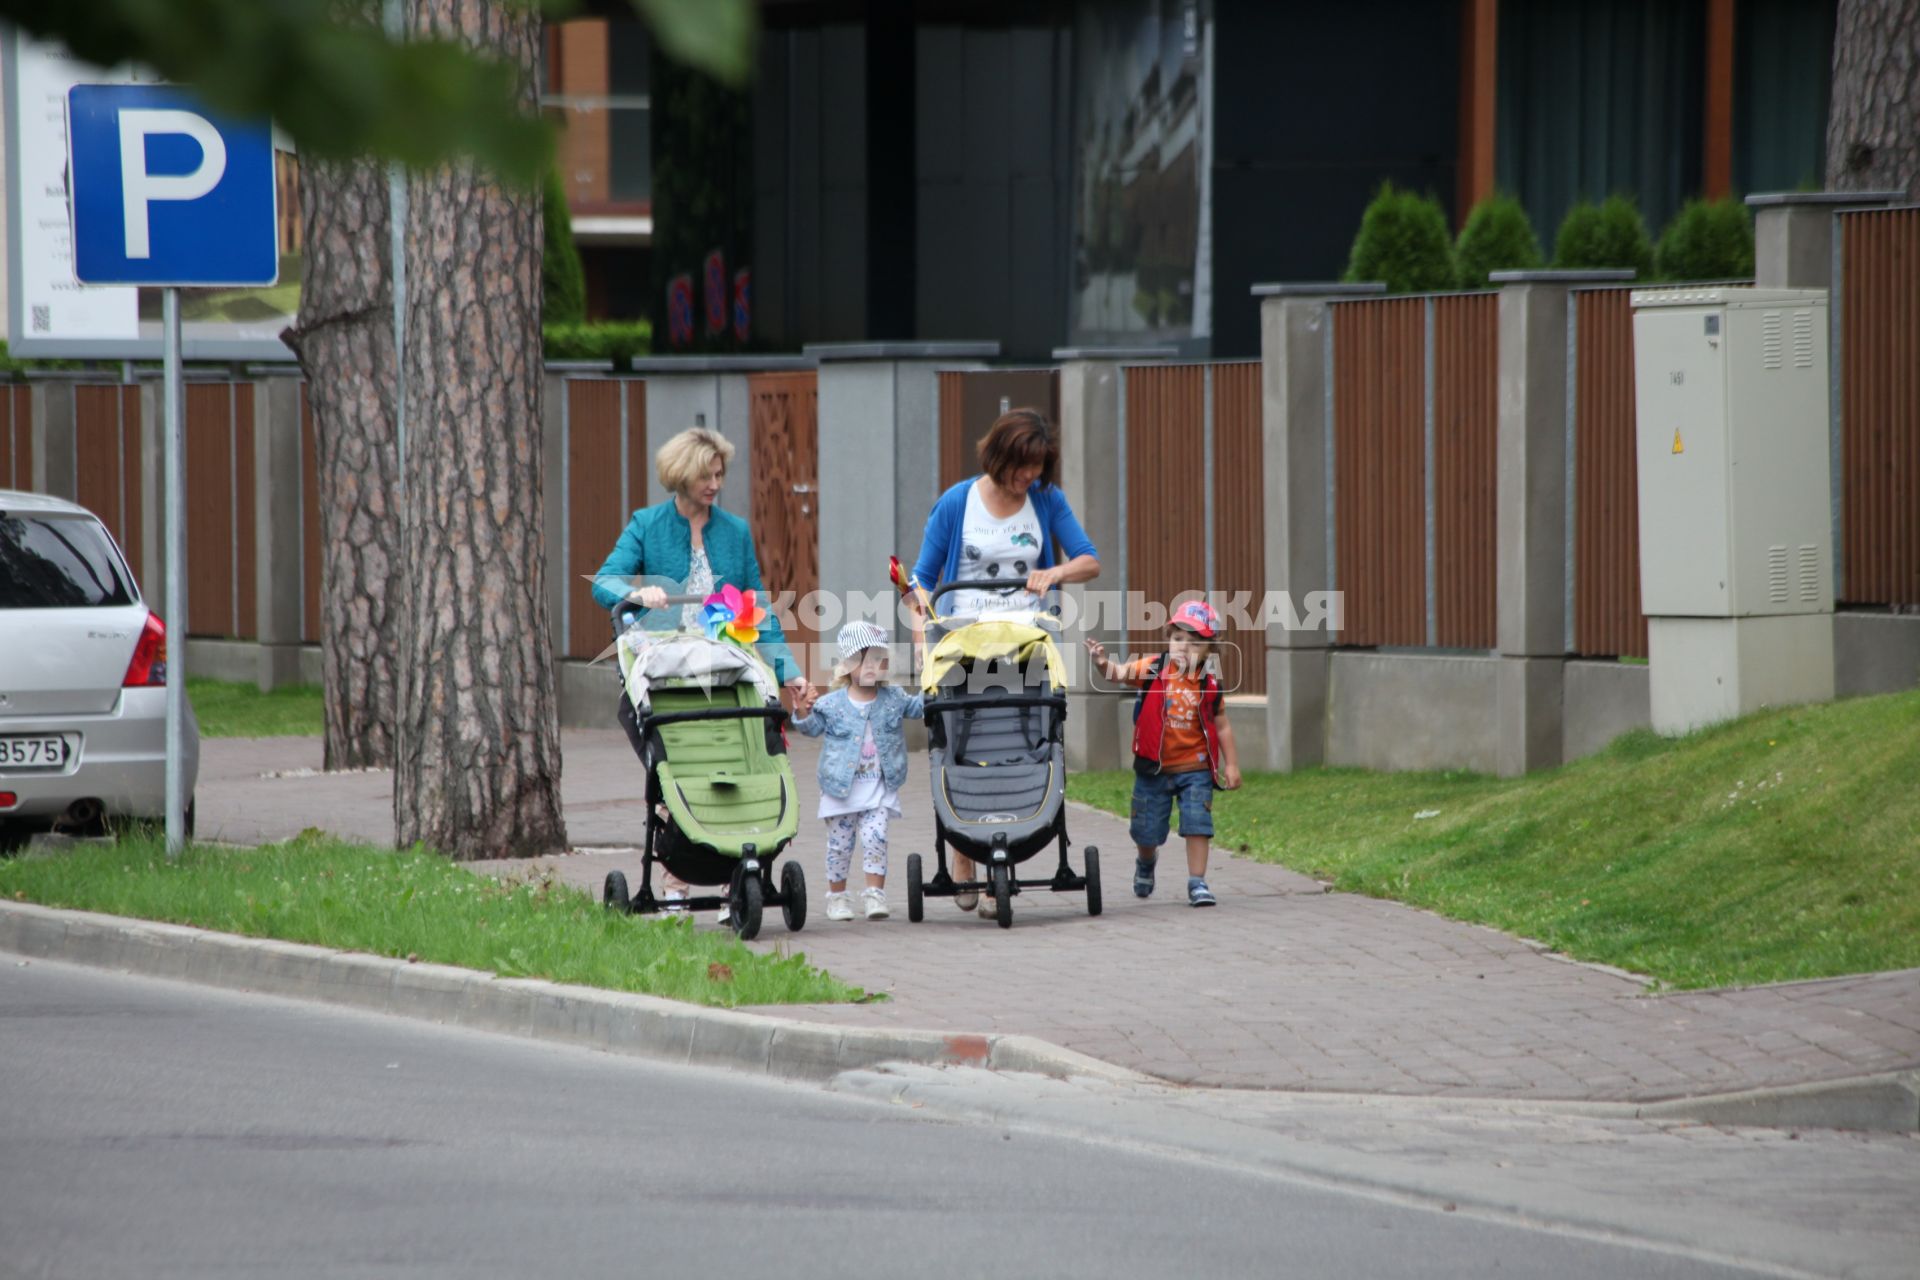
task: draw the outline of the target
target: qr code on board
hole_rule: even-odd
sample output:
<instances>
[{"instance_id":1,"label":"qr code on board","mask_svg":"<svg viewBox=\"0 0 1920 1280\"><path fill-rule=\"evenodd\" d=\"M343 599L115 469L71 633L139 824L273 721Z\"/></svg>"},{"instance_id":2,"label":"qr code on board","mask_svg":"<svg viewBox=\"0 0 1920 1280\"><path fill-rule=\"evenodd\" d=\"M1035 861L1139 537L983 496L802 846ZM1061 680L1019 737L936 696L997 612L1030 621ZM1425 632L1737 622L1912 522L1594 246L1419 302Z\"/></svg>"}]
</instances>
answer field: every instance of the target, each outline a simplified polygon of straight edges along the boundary
<instances>
[{"instance_id":1,"label":"qr code on board","mask_svg":"<svg viewBox=\"0 0 1920 1280\"><path fill-rule=\"evenodd\" d=\"M31 307L31 330L37 333L50 332L51 327L50 310L50 304L36 304Z\"/></svg>"}]
</instances>

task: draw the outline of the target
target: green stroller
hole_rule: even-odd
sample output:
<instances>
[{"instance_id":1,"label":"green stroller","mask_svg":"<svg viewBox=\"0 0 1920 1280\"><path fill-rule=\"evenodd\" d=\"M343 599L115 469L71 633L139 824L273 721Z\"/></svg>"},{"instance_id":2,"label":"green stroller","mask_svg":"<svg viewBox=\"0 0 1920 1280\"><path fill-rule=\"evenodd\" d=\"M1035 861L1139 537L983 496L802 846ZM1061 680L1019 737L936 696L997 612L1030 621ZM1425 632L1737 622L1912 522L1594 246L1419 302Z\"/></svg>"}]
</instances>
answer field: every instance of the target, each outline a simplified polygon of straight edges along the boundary
<instances>
[{"instance_id":1,"label":"green stroller","mask_svg":"<svg viewBox=\"0 0 1920 1280\"><path fill-rule=\"evenodd\" d=\"M602 899L607 908L632 913L726 908L730 925L744 941L758 936L764 906L779 906L790 932L803 928L807 905L804 872L790 859L774 874L775 861L797 835L799 818L796 788L783 736L786 717L772 673L750 650L692 632L648 633L630 629L618 639L618 656L644 748L646 821L644 852L638 888L631 891L623 871L608 873ZM650 879L655 862L691 886L712 886L725 891L668 902L655 895Z\"/></svg>"}]
</instances>

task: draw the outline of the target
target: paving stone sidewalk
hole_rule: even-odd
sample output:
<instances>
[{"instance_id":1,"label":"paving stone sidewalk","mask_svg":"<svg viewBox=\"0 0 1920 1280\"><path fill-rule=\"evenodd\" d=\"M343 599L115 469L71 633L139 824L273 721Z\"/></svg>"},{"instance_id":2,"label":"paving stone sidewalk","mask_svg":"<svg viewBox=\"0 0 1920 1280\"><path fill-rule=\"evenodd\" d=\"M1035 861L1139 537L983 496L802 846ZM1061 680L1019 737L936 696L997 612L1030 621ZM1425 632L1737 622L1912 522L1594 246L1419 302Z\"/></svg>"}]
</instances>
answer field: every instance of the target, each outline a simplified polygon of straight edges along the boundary
<instances>
[{"instance_id":1,"label":"paving stone sidewalk","mask_svg":"<svg viewBox=\"0 0 1920 1280\"><path fill-rule=\"evenodd\" d=\"M815 964L891 999L862 1005L788 1007L766 1011L847 1025L1023 1033L1172 1081L1213 1086L1541 1099L1646 1100L1812 1082L1920 1067L1920 970L1756 988L1648 996L1634 977L1567 961L1519 939L1393 903L1326 891L1310 878L1243 859L1217 855L1211 881L1221 900L1214 910L1189 909L1179 868L1170 862L1157 895L1142 903L1129 890L1132 857L1124 820L1074 805L1068 819L1074 842L1103 849L1106 913L1089 919L1082 894L1021 893L1011 931L934 900L922 925L905 920L905 855L932 852L924 756L916 756L892 841L891 920L828 925L819 906L824 887L822 828L807 817L795 846L814 899L805 931L789 936L773 912L756 946L803 951ZM197 796L202 835L250 843L283 838L310 826L383 843L392 839L390 778L384 772L323 776L318 739L207 740ZM584 852L542 861L566 880L595 890L611 868L637 875L636 761L619 731L568 731L562 792L571 838ZM815 810L813 742L793 744L804 814Z\"/></svg>"}]
</instances>

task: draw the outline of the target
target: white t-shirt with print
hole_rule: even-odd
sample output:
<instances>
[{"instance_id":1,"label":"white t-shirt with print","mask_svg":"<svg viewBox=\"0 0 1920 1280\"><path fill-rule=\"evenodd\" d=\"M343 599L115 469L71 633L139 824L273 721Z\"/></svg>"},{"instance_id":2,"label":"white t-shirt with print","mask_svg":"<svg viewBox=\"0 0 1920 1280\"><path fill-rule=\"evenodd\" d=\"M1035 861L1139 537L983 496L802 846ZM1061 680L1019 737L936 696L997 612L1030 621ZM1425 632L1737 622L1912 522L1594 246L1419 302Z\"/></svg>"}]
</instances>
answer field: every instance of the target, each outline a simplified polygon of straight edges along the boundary
<instances>
[{"instance_id":1,"label":"white t-shirt with print","mask_svg":"<svg viewBox=\"0 0 1920 1280\"><path fill-rule=\"evenodd\" d=\"M956 592L939 603L946 616L974 618L992 612L1038 608L1039 598L1021 588L1028 574L1039 566L1044 533L1030 495L1024 498L1020 509L1005 519L997 519L987 510L977 483L969 488L962 524L962 543L956 578L1004 580L1011 585L999 594L976 589Z\"/></svg>"}]
</instances>

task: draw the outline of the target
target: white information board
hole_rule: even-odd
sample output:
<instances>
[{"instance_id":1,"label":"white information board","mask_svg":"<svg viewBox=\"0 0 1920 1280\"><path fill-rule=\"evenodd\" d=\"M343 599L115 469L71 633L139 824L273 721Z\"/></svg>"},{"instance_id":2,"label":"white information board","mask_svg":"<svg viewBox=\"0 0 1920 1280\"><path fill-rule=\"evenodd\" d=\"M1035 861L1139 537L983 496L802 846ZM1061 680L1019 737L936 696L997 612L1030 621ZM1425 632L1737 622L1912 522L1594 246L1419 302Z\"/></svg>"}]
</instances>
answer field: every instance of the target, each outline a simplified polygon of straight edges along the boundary
<instances>
[{"instance_id":1,"label":"white information board","mask_svg":"<svg viewBox=\"0 0 1920 1280\"><path fill-rule=\"evenodd\" d=\"M8 343L17 358L160 359L163 345L160 289L82 285L75 280L67 172L67 94L71 86L153 79L127 68L105 70L76 59L57 43L40 41L9 26L0 30L0 101L4 102L6 149ZM288 252L288 240L298 241L297 170L290 147L277 141L276 164L284 175L280 281L273 286L249 289L181 289L183 358L224 361L290 361L294 356L278 339L297 314L300 258Z\"/></svg>"}]
</instances>

